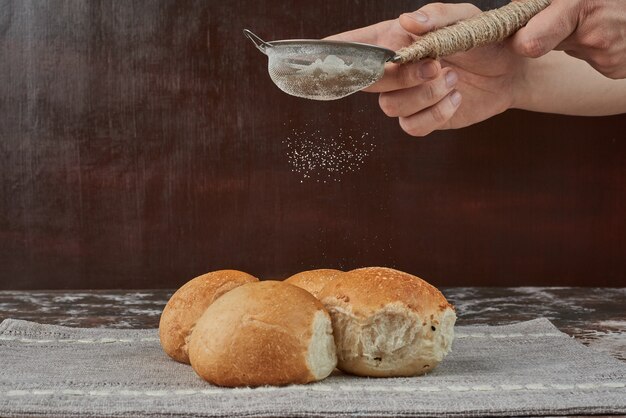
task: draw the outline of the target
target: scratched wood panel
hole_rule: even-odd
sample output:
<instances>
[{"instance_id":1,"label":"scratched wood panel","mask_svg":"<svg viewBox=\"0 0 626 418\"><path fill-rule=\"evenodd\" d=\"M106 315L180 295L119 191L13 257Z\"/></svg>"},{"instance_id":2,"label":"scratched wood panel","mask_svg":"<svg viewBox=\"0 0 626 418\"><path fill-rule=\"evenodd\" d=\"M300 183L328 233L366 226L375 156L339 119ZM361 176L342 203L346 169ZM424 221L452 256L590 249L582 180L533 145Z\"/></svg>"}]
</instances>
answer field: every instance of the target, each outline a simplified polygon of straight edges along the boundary
<instances>
[{"instance_id":1,"label":"scratched wood panel","mask_svg":"<svg viewBox=\"0 0 626 418\"><path fill-rule=\"evenodd\" d=\"M0 289L175 287L194 276L213 269L239 268L264 278L281 278L300 270L319 267L350 268L367 265L386 265L410 271L439 285L626 285L626 117L579 118L511 111L468 129L435 133L421 140L408 137L378 109L375 95L359 94L333 103L310 102L283 95L269 80L264 57L241 36L245 26L269 39L319 37L394 17L425 2L416 1L163 1L0 0ZM327 183L295 173L288 157L294 132L329 138L341 132L375 147L355 170ZM482 1L481 7L493 7L503 1Z\"/></svg>"}]
</instances>

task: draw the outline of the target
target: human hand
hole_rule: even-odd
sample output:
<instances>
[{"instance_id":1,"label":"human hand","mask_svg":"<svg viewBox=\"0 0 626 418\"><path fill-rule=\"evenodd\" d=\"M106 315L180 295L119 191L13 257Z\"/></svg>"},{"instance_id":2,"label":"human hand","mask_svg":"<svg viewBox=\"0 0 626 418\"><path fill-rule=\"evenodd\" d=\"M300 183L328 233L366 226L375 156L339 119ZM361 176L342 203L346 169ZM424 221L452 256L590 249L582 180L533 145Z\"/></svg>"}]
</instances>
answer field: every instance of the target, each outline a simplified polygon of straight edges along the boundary
<instances>
[{"instance_id":1,"label":"human hand","mask_svg":"<svg viewBox=\"0 0 626 418\"><path fill-rule=\"evenodd\" d=\"M384 77L365 91L380 93L379 103L384 113L391 117L398 117L401 128L412 136L424 136L438 129L460 128L479 122L504 111L514 104L526 59L515 54L501 44L496 44L449 56L439 61L427 60L403 65L387 64ZM375 44L395 50L410 44L420 35L439 27L447 26L459 20L472 17L481 11L471 4L452 4L430 3L416 12L404 14L399 18L334 36L329 39Z\"/></svg>"},{"instance_id":2,"label":"human hand","mask_svg":"<svg viewBox=\"0 0 626 418\"><path fill-rule=\"evenodd\" d=\"M551 5L531 19L525 27L521 29L512 37L510 44L513 50L520 55L535 58L542 56L554 49L562 50L572 56L586 61L594 68L605 76L615 79L626 78L626 0L553 0Z\"/></svg>"}]
</instances>

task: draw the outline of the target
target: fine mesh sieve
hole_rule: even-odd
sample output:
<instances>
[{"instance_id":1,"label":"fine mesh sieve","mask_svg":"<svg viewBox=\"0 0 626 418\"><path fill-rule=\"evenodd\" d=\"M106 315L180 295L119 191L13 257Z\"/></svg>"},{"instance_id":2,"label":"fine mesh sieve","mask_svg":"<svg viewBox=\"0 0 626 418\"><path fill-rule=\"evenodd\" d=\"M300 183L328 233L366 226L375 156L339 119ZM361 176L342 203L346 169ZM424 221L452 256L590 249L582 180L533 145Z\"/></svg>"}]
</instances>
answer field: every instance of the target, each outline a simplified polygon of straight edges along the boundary
<instances>
[{"instance_id":1,"label":"fine mesh sieve","mask_svg":"<svg viewBox=\"0 0 626 418\"><path fill-rule=\"evenodd\" d=\"M512 2L500 8L481 13L471 18L456 23L450 26L438 29L418 38L414 43L396 52L379 46L357 43L322 40L284 40L267 42L245 28L244 33L268 58L268 71L273 82L283 91L294 96L317 100L333 100L342 98L370 86L383 76L385 63L390 62L401 64L415 61L428 57L436 58L453 54L502 40L511 35L526 24L532 17L550 4L551 0L527 0Z\"/></svg>"},{"instance_id":2,"label":"fine mesh sieve","mask_svg":"<svg viewBox=\"0 0 626 418\"><path fill-rule=\"evenodd\" d=\"M367 45L356 45L348 43L330 42L285 41L272 43L272 48L267 50L269 75L275 84L286 93L296 96L319 100L330 100L342 98L372 84L382 77L385 68L379 64L386 61L395 55L394 51Z\"/></svg>"},{"instance_id":3,"label":"fine mesh sieve","mask_svg":"<svg viewBox=\"0 0 626 418\"><path fill-rule=\"evenodd\" d=\"M268 56L268 72L273 82L283 91L294 96L317 100L333 100L347 96L372 84L382 77L384 70L384 63L395 55L395 51L371 45L335 41L293 40L266 42L248 30L244 30L245 35L252 40L259 49Z\"/></svg>"}]
</instances>

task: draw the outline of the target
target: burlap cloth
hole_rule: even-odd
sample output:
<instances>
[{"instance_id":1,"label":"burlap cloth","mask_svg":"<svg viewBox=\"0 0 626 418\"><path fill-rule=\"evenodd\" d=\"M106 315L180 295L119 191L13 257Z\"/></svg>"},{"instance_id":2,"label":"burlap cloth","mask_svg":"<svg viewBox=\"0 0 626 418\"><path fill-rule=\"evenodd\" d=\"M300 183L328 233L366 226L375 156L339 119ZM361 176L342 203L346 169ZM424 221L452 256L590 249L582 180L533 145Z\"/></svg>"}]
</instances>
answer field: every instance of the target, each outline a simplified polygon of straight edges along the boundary
<instances>
[{"instance_id":1,"label":"burlap cloth","mask_svg":"<svg viewBox=\"0 0 626 418\"><path fill-rule=\"evenodd\" d=\"M458 326L452 352L436 370L426 376L410 378L368 379L337 374L317 384L278 388L272 387L232 389L214 387L198 378L190 367L170 360L160 349L156 330L80 329L46 325L10 319L0 323L0 416L264 416L319 416L336 415L385 416L448 415L452 416L597 414L626 413L626 364L580 344L557 330L546 318L505 326Z\"/></svg>"}]
</instances>

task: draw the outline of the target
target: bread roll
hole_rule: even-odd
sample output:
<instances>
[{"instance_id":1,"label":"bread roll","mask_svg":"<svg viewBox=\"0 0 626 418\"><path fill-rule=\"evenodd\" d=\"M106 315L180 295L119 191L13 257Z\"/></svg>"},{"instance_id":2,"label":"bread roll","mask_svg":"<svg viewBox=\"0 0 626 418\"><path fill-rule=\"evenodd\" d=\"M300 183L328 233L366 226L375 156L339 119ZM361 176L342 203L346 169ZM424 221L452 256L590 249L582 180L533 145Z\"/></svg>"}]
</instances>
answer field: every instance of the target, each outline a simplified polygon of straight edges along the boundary
<instances>
[{"instance_id":1,"label":"bread roll","mask_svg":"<svg viewBox=\"0 0 626 418\"><path fill-rule=\"evenodd\" d=\"M416 276L389 268L372 267L353 270L340 275L323 289L319 297L332 317L339 369L356 375L380 377L395 376L414 376L430 371L441 362L450 349L453 338L453 328L456 318L454 309L437 289Z\"/></svg>"},{"instance_id":2,"label":"bread roll","mask_svg":"<svg viewBox=\"0 0 626 418\"><path fill-rule=\"evenodd\" d=\"M317 269L315 270L303 271L285 279L285 282L299 287L306 290L317 298L322 288L337 276L343 272L339 270L329 269Z\"/></svg>"},{"instance_id":3,"label":"bread roll","mask_svg":"<svg viewBox=\"0 0 626 418\"><path fill-rule=\"evenodd\" d=\"M197 321L211 303L227 292L246 283L258 281L258 279L244 272L233 270L221 270L208 273L195 278L185 284L174 293L166 305L160 318L159 333L162 349L175 360L184 363L189 363L188 350L188 338Z\"/></svg>"},{"instance_id":4,"label":"bread roll","mask_svg":"<svg viewBox=\"0 0 626 418\"><path fill-rule=\"evenodd\" d=\"M301 288L278 281L264 281L244 285L229 292L211 305L197 322L190 339L189 355L193 369L204 379L214 384L229 387L242 386L283 385L316 381L327 377L337 365L330 317L320 302L313 296Z\"/></svg>"}]
</instances>

